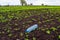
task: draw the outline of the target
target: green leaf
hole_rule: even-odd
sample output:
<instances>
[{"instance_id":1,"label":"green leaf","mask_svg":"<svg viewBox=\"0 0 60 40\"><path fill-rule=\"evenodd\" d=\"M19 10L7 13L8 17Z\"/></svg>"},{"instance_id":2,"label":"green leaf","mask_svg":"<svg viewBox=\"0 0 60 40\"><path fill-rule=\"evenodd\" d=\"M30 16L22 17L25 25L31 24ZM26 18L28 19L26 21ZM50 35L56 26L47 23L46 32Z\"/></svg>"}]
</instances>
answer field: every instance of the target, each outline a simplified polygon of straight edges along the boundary
<instances>
[{"instance_id":1,"label":"green leaf","mask_svg":"<svg viewBox=\"0 0 60 40\"><path fill-rule=\"evenodd\" d=\"M36 40L35 36L34 38L33 36L33 40Z\"/></svg>"},{"instance_id":2,"label":"green leaf","mask_svg":"<svg viewBox=\"0 0 60 40\"><path fill-rule=\"evenodd\" d=\"M52 32L49 30L47 30L46 33L49 34Z\"/></svg>"},{"instance_id":3,"label":"green leaf","mask_svg":"<svg viewBox=\"0 0 60 40\"><path fill-rule=\"evenodd\" d=\"M50 28L54 31L58 29L54 27Z\"/></svg>"},{"instance_id":4,"label":"green leaf","mask_svg":"<svg viewBox=\"0 0 60 40\"><path fill-rule=\"evenodd\" d=\"M25 40L30 40L27 38L25 38Z\"/></svg>"},{"instance_id":5,"label":"green leaf","mask_svg":"<svg viewBox=\"0 0 60 40\"><path fill-rule=\"evenodd\" d=\"M60 35L58 35L59 40L60 39Z\"/></svg>"}]
</instances>

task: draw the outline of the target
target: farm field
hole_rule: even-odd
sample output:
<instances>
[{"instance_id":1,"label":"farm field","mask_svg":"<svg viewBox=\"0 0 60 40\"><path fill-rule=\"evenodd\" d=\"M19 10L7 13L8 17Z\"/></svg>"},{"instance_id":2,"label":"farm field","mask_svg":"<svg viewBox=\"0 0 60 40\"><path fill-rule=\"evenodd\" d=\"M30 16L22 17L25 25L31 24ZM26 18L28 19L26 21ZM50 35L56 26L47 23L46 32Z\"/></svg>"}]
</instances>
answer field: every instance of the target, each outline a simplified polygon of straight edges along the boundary
<instances>
[{"instance_id":1,"label":"farm field","mask_svg":"<svg viewBox=\"0 0 60 40\"><path fill-rule=\"evenodd\" d=\"M4 12L7 11L13 11L24 10L35 9L47 8L51 9L55 8L53 9L59 9L60 11L59 7L60 9L60 6L3 6L1 7L0 5L0 11Z\"/></svg>"},{"instance_id":2,"label":"farm field","mask_svg":"<svg viewBox=\"0 0 60 40\"><path fill-rule=\"evenodd\" d=\"M4 7L0 7L0 39L3 40L59 40L60 38L60 6L6 6ZM29 27L35 24L38 24L38 28L35 30L29 33L26 33L25 30Z\"/></svg>"}]
</instances>

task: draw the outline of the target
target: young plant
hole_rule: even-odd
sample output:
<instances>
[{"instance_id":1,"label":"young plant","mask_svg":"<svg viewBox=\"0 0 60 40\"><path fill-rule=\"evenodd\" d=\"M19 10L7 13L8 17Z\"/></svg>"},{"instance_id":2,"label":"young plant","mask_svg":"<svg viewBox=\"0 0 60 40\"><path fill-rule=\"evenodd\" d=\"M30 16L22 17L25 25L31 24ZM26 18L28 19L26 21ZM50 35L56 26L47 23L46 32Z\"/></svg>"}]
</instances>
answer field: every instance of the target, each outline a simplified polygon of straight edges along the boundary
<instances>
[{"instance_id":1,"label":"young plant","mask_svg":"<svg viewBox=\"0 0 60 40\"><path fill-rule=\"evenodd\" d=\"M16 26L19 24L15 23Z\"/></svg>"},{"instance_id":2,"label":"young plant","mask_svg":"<svg viewBox=\"0 0 60 40\"><path fill-rule=\"evenodd\" d=\"M57 26L57 28L60 28L60 26Z\"/></svg>"},{"instance_id":3,"label":"young plant","mask_svg":"<svg viewBox=\"0 0 60 40\"><path fill-rule=\"evenodd\" d=\"M15 31L16 29L16 31L20 29L21 28L14 28Z\"/></svg>"},{"instance_id":4,"label":"young plant","mask_svg":"<svg viewBox=\"0 0 60 40\"><path fill-rule=\"evenodd\" d=\"M10 31L8 28L7 32L9 33Z\"/></svg>"},{"instance_id":5,"label":"young plant","mask_svg":"<svg viewBox=\"0 0 60 40\"><path fill-rule=\"evenodd\" d=\"M43 31L45 31L45 28L40 29Z\"/></svg>"},{"instance_id":6,"label":"young plant","mask_svg":"<svg viewBox=\"0 0 60 40\"><path fill-rule=\"evenodd\" d=\"M60 39L60 35L58 35L58 39Z\"/></svg>"},{"instance_id":7,"label":"young plant","mask_svg":"<svg viewBox=\"0 0 60 40\"><path fill-rule=\"evenodd\" d=\"M53 27L50 28L54 31L58 29L54 27Z\"/></svg>"},{"instance_id":8,"label":"young plant","mask_svg":"<svg viewBox=\"0 0 60 40\"><path fill-rule=\"evenodd\" d=\"M60 23L60 18L58 20Z\"/></svg>"},{"instance_id":9,"label":"young plant","mask_svg":"<svg viewBox=\"0 0 60 40\"><path fill-rule=\"evenodd\" d=\"M36 40L35 36L34 38L33 36L33 40Z\"/></svg>"},{"instance_id":10,"label":"young plant","mask_svg":"<svg viewBox=\"0 0 60 40\"><path fill-rule=\"evenodd\" d=\"M49 34L52 32L49 30L47 30L46 33Z\"/></svg>"},{"instance_id":11,"label":"young plant","mask_svg":"<svg viewBox=\"0 0 60 40\"><path fill-rule=\"evenodd\" d=\"M31 20L27 22L29 23L33 22L31 21Z\"/></svg>"},{"instance_id":12,"label":"young plant","mask_svg":"<svg viewBox=\"0 0 60 40\"><path fill-rule=\"evenodd\" d=\"M41 24L40 20L38 23Z\"/></svg>"},{"instance_id":13,"label":"young plant","mask_svg":"<svg viewBox=\"0 0 60 40\"><path fill-rule=\"evenodd\" d=\"M13 35L11 33L7 35L10 37Z\"/></svg>"},{"instance_id":14,"label":"young plant","mask_svg":"<svg viewBox=\"0 0 60 40\"><path fill-rule=\"evenodd\" d=\"M38 21L36 19L32 18L32 21Z\"/></svg>"},{"instance_id":15,"label":"young plant","mask_svg":"<svg viewBox=\"0 0 60 40\"><path fill-rule=\"evenodd\" d=\"M27 38L25 38L25 40L30 40Z\"/></svg>"},{"instance_id":16,"label":"young plant","mask_svg":"<svg viewBox=\"0 0 60 40\"><path fill-rule=\"evenodd\" d=\"M21 31L20 36L23 36L23 33Z\"/></svg>"},{"instance_id":17,"label":"young plant","mask_svg":"<svg viewBox=\"0 0 60 40\"><path fill-rule=\"evenodd\" d=\"M28 38L28 35L26 35L26 38Z\"/></svg>"}]
</instances>

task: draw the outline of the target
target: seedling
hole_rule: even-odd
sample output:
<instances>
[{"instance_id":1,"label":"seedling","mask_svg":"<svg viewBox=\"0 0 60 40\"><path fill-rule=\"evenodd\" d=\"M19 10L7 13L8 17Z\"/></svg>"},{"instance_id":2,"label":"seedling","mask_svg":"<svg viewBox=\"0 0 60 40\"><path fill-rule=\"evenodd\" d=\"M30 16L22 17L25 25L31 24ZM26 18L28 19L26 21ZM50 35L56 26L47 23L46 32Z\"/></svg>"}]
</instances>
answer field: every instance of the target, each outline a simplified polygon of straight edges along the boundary
<instances>
[{"instance_id":1,"label":"seedling","mask_svg":"<svg viewBox=\"0 0 60 40\"><path fill-rule=\"evenodd\" d=\"M53 16L53 15L54 14L50 15Z\"/></svg>"},{"instance_id":2,"label":"seedling","mask_svg":"<svg viewBox=\"0 0 60 40\"><path fill-rule=\"evenodd\" d=\"M10 31L8 28L7 32L9 33Z\"/></svg>"},{"instance_id":3,"label":"seedling","mask_svg":"<svg viewBox=\"0 0 60 40\"><path fill-rule=\"evenodd\" d=\"M20 29L21 28L14 28L15 31L16 29L16 31Z\"/></svg>"},{"instance_id":4,"label":"seedling","mask_svg":"<svg viewBox=\"0 0 60 40\"><path fill-rule=\"evenodd\" d=\"M19 40L21 39L17 39L15 40Z\"/></svg>"},{"instance_id":5,"label":"seedling","mask_svg":"<svg viewBox=\"0 0 60 40\"><path fill-rule=\"evenodd\" d=\"M29 33L24 33L27 35Z\"/></svg>"},{"instance_id":6,"label":"seedling","mask_svg":"<svg viewBox=\"0 0 60 40\"><path fill-rule=\"evenodd\" d=\"M23 33L20 33L20 36L23 36Z\"/></svg>"},{"instance_id":7,"label":"seedling","mask_svg":"<svg viewBox=\"0 0 60 40\"><path fill-rule=\"evenodd\" d=\"M59 17L56 17L56 19L60 19Z\"/></svg>"},{"instance_id":8,"label":"seedling","mask_svg":"<svg viewBox=\"0 0 60 40\"><path fill-rule=\"evenodd\" d=\"M28 38L28 35L26 35L26 38Z\"/></svg>"},{"instance_id":9,"label":"seedling","mask_svg":"<svg viewBox=\"0 0 60 40\"><path fill-rule=\"evenodd\" d=\"M25 23L26 22L23 22L23 26Z\"/></svg>"},{"instance_id":10,"label":"seedling","mask_svg":"<svg viewBox=\"0 0 60 40\"><path fill-rule=\"evenodd\" d=\"M58 35L58 39L60 39L60 35Z\"/></svg>"},{"instance_id":11,"label":"seedling","mask_svg":"<svg viewBox=\"0 0 60 40\"><path fill-rule=\"evenodd\" d=\"M32 18L33 21L38 21L36 19Z\"/></svg>"},{"instance_id":12,"label":"seedling","mask_svg":"<svg viewBox=\"0 0 60 40\"><path fill-rule=\"evenodd\" d=\"M40 30L45 31L45 29L43 28Z\"/></svg>"},{"instance_id":13,"label":"seedling","mask_svg":"<svg viewBox=\"0 0 60 40\"><path fill-rule=\"evenodd\" d=\"M40 20L38 23L41 24Z\"/></svg>"},{"instance_id":14,"label":"seedling","mask_svg":"<svg viewBox=\"0 0 60 40\"><path fill-rule=\"evenodd\" d=\"M13 35L11 33L7 35L10 37Z\"/></svg>"},{"instance_id":15,"label":"seedling","mask_svg":"<svg viewBox=\"0 0 60 40\"><path fill-rule=\"evenodd\" d=\"M52 32L49 30L47 30L46 33L49 34Z\"/></svg>"},{"instance_id":16,"label":"seedling","mask_svg":"<svg viewBox=\"0 0 60 40\"><path fill-rule=\"evenodd\" d=\"M58 29L54 27L50 28L54 31Z\"/></svg>"},{"instance_id":17,"label":"seedling","mask_svg":"<svg viewBox=\"0 0 60 40\"><path fill-rule=\"evenodd\" d=\"M33 40L36 40L35 36L34 38L33 36Z\"/></svg>"},{"instance_id":18,"label":"seedling","mask_svg":"<svg viewBox=\"0 0 60 40\"><path fill-rule=\"evenodd\" d=\"M28 21L28 23L31 23L33 21Z\"/></svg>"},{"instance_id":19,"label":"seedling","mask_svg":"<svg viewBox=\"0 0 60 40\"><path fill-rule=\"evenodd\" d=\"M57 26L57 28L60 28L60 26Z\"/></svg>"},{"instance_id":20,"label":"seedling","mask_svg":"<svg viewBox=\"0 0 60 40\"><path fill-rule=\"evenodd\" d=\"M28 16L25 16L26 19Z\"/></svg>"},{"instance_id":21,"label":"seedling","mask_svg":"<svg viewBox=\"0 0 60 40\"><path fill-rule=\"evenodd\" d=\"M19 24L15 23L16 26Z\"/></svg>"},{"instance_id":22,"label":"seedling","mask_svg":"<svg viewBox=\"0 0 60 40\"><path fill-rule=\"evenodd\" d=\"M49 22L51 20L46 20L46 22Z\"/></svg>"},{"instance_id":23,"label":"seedling","mask_svg":"<svg viewBox=\"0 0 60 40\"><path fill-rule=\"evenodd\" d=\"M60 23L60 18L58 20Z\"/></svg>"},{"instance_id":24,"label":"seedling","mask_svg":"<svg viewBox=\"0 0 60 40\"><path fill-rule=\"evenodd\" d=\"M27 38L25 38L25 40L30 40Z\"/></svg>"}]
</instances>

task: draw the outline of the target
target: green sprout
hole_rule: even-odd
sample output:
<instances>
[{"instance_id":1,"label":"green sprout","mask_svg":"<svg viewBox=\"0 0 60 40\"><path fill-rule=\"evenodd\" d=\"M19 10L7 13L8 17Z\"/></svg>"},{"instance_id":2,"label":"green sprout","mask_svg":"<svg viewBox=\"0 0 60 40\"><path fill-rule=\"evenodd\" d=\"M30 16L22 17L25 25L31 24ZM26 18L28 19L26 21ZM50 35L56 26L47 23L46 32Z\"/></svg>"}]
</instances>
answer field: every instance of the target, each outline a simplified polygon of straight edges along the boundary
<instances>
[{"instance_id":1,"label":"green sprout","mask_svg":"<svg viewBox=\"0 0 60 40\"><path fill-rule=\"evenodd\" d=\"M60 28L60 26L56 27L59 28Z\"/></svg>"},{"instance_id":2,"label":"green sprout","mask_svg":"<svg viewBox=\"0 0 60 40\"><path fill-rule=\"evenodd\" d=\"M30 40L27 38L25 38L25 40Z\"/></svg>"},{"instance_id":3,"label":"green sprout","mask_svg":"<svg viewBox=\"0 0 60 40\"><path fill-rule=\"evenodd\" d=\"M16 26L19 24L15 23Z\"/></svg>"},{"instance_id":4,"label":"green sprout","mask_svg":"<svg viewBox=\"0 0 60 40\"><path fill-rule=\"evenodd\" d=\"M60 22L60 19L57 20Z\"/></svg>"},{"instance_id":5,"label":"green sprout","mask_svg":"<svg viewBox=\"0 0 60 40\"><path fill-rule=\"evenodd\" d=\"M49 22L51 20L46 20L46 22Z\"/></svg>"},{"instance_id":6,"label":"green sprout","mask_svg":"<svg viewBox=\"0 0 60 40\"><path fill-rule=\"evenodd\" d=\"M41 24L40 20L38 23Z\"/></svg>"},{"instance_id":7,"label":"green sprout","mask_svg":"<svg viewBox=\"0 0 60 40\"><path fill-rule=\"evenodd\" d=\"M28 21L28 23L31 23L33 21Z\"/></svg>"},{"instance_id":8,"label":"green sprout","mask_svg":"<svg viewBox=\"0 0 60 40\"><path fill-rule=\"evenodd\" d=\"M36 19L32 18L33 21L36 21Z\"/></svg>"},{"instance_id":9,"label":"green sprout","mask_svg":"<svg viewBox=\"0 0 60 40\"><path fill-rule=\"evenodd\" d=\"M49 30L47 30L46 33L49 34L52 32Z\"/></svg>"},{"instance_id":10,"label":"green sprout","mask_svg":"<svg viewBox=\"0 0 60 40\"><path fill-rule=\"evenodd\" d=\"M26 35L26 38L28 38L28 35Z\"/></svg>"},{"instance_id":11,"label":"green sprout","mask_svg":"<svg viewBox=\"0 0 60 40\"><path fill-rule=\"evenodd\" d=\"M35 36L34 38L33 36L33 40L36 40Z\"/></svg>"},{"instance_id":12,"label":"green sprout","mask_svg":"<svg viewBox=\"0 0 60 40\"><path fill-rule=\"evenodd\" d=\"M23 33L20 33L21 36L23 36Z\"/></svg>"},{"instance_id":13,"label":"green sprout","mask_svg":"<svg viewBox=\"0 0 60 40\"><path fill-rule=\"evenodd\" d=\"M58 29L54 27L50 28L54 31Z\"/></svg>"},{"instance_id":14,"label":"green sprout","mask_svg":"<svg viewBox=\"0 0 60 40\"><path fill-rule=\"evenodd\" d=\"M29 33L26 32L25 34L27 35Z\"/></svg>"},{"instance_id":15,"label":"green sprout","mask_svg":"<svg viewBox=\"0 0 60 40\"><path fill-rule=\"evenodd\" d=\"M28 16L25 16L26 19Z\"/></svg>"},{"instance_id":16,"label":"green sprout","mask_svg":"<svg viewBox=\"0 0 60 40\"><path fill-rule=\"evenodd\" d=\"M58 35L59 40L60 39L60 35Z\"/></svg>"},{"instance_id":17,"label":"green sprout","mask_svg":"<svg viewBox=\"0 0 60 40\"><path fill-rule=\"evenodd\" d=\"M21 28L14 28L15 31L16 29L16 31L20 29Z\"/></svg>"},{"instance_id":18,"label":"green sprout","mask_svg":"<svg viewBox=\"0 0 60 40\"><path fill-rule=\"evenodd\" d=\"M45 29L43 28L40 30L45 31Z\"/></svg>"},{"instance_id":19,"label":"green sprout","mask_svg":"<svg viewBox=\"0 0 60 40\"><path fill-rule=\"evenodd\" d=\"M60 20L59 17L57 17L55 18Z\"/></svg>"},{"instance_id":20,"label":"green sprout","mask_svg":"<svg viewBox=\"0 0 60 40\"><path fill-rule=\"evenodd\" d=\"M11 30L7 30L8 34L10 31Z\"/></svg>"},{"instance_id":21,"label":"green sprout","mask_svg":"<svg viewBox=\"0 0 60 40\"><path fill-rule=\"evenodd\" d=\"M11 33L7 35L10 37L13 35Z\"/></svg>"}]
</instances>

